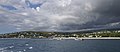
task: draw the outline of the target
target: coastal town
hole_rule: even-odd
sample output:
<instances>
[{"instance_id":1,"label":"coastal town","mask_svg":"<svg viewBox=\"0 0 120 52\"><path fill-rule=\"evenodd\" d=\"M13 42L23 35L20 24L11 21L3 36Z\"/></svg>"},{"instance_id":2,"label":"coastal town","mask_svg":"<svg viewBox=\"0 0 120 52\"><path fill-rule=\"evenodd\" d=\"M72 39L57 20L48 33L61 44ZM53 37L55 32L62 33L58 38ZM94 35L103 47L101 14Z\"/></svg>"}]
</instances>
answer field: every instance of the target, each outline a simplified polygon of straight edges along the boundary
<instances>
[{"instance_id":1,"label":"coastal town","mask_svg":"<svg viewBox=\"0 0 120 52\"><path fill-rule=\"evenodd\" d=\"M99 31L91 32L93 31L89 32L43 32L31 31L27 31L17 32L2 34L0 34L0 38L39 38L37 39L42 38L96 38L109 37L120 37L120 30L111 30L113 31L109 30L103 30L105 31L101 30L103 31Z\"/></svg>"}]
</instances>

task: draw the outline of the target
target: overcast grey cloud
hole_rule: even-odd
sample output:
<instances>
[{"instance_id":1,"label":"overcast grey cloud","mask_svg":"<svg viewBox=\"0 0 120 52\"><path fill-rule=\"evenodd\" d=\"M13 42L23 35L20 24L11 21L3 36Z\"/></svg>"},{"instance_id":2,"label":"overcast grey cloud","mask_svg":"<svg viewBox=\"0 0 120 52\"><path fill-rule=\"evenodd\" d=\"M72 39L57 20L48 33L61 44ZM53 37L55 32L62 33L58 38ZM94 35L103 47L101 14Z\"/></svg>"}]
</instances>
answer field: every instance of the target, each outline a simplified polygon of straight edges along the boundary
<instances>
[{"instance_id":1,"label":"overcast grey cloud","mask_svg":"<svg viewBox=\"0 0 120 52\"><path fill-rule=\"evenodd\" d=\"M120 27L120 7L119 0L0 0L0 25L5 24L9 24L7 25L13 26L17 29L24 30L28 30L45 31L77 31L88 30L101 29L105 29L120 28L119 25Z\"/></svg>"}]
</instances>

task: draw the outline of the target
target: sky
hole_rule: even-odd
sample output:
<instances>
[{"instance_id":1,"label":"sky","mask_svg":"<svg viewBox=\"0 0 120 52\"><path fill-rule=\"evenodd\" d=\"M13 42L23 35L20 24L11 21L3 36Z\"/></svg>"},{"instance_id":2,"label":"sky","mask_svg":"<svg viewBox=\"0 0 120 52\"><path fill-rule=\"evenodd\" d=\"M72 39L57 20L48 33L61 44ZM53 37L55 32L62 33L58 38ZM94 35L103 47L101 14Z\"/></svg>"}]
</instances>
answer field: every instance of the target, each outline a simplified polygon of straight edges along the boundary
<instances>
[{"instance_id":1,"label":"sky","mask_svg":"<svg viewBox=\"0 0 120 52\"><path fill-rule=\"evenodd\" d=\"M120 28L120 0L0 0L0 33L12 32L21 31L53 31L64 32L79 31L94 30L101 29L105 29Z\"/></svg>"}]
</instances>

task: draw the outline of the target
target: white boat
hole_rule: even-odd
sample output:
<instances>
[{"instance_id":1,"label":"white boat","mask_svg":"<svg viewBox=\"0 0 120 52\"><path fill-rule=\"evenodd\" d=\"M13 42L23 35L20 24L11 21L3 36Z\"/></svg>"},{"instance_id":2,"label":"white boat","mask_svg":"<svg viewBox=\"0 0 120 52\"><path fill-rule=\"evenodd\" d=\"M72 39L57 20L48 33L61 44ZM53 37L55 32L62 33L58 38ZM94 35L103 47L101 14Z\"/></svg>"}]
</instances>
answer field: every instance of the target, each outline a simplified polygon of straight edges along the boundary
<instances>
[{"instance_id":1,"label":"white boat","mask_svg":"<svg viewBox=\"0 0 120 52\"><path fill-rule=\"evenodd\" d=\"M77 38L73 39L76 40L80 40Z\"/></svg>"}]
</instances>

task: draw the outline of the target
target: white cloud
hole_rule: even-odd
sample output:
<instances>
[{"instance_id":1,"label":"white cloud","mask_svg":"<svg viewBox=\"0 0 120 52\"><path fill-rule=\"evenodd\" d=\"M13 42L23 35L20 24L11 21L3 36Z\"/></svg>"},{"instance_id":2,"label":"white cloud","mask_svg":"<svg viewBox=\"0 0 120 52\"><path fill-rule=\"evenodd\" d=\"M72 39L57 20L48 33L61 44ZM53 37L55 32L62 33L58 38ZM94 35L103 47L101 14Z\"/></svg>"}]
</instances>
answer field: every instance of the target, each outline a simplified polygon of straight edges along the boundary
<instances>
[{"instance_id":1,"label":"white cloud","mask_svg":"<svg viewBox=\"0 0 120 52\"><path fill-rule=\"evenodd\" d=\"M72 0L60 0L56 3L60 3L58 5L63 7L67 6L71 4Z\"/></svg>"}]
</instances>

